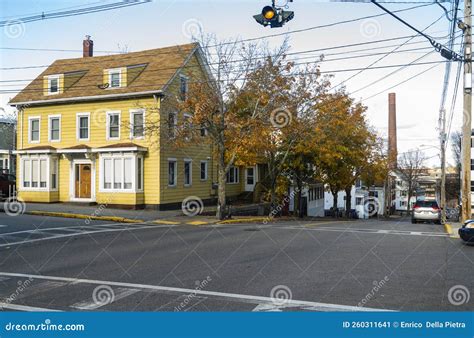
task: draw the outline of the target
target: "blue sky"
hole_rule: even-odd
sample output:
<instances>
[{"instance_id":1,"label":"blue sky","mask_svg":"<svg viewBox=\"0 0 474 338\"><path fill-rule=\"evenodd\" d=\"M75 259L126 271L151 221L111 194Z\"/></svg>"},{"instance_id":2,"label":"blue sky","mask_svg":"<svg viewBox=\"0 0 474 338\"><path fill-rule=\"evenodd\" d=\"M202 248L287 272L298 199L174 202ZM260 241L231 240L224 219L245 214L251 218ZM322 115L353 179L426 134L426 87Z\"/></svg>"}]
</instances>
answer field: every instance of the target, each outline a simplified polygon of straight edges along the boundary
<instances>
[{"instance_id":1,"label":"blue sky","mask_svg":"<svg viewBox=\"0 0 474 338\"><path fill-rule=\"evenodd\" d=\"M207 33L214 33L223 39L234 37L250 38L285 32L381 13L375 5L368 3L338 3L326 1L296 0L288 5L295 13L295 19L281 29L265 28L257 24L252 17L271 1L256 0L236 1L172 0L155 0L150 3L112 11L27 23L20 26L20 32L10 33L5 30L0 33L0 47L70 49L79 51L75 52L29 51L1 50L0 67L10 67L48 64L59 58L81 57L82 40L86 34L91 35L95 45L96 55L104 55L98 51L116 51L127 48L130 52L190 42L186 29L197 22ZM444 69L442 65L395 89L398 98L399 153L422 145L438 145L436 129ZM410 30L389 16L300 33L290 34L292 51L298 51L371 41L414 34ZM1 20L13 20L27 15L67 8L88 5L99 5L113 1L61 1L1 0ZM356 99L364 99L412 76L431 66L415 66L404 70L354 94ZM368 116L371 123L382 135L386 135L387 115L387 92L363 102L369 107ZM434 5L399 14L419 29L423 29L444 14L440 7ZM389 74L394 69L368 70L346 83L348 91L354 91ZM365 67L381 55L341 61L325 62L320 66L323 71L341 69ZM378 65L400 64L409 63L429 50L393 54L382 61ZM20 70L0 71L1 80L35 78L43 69ZM447 35L449 22L443 18L428 30L435 36ZM458 100L458 105L453 123L453 129L459 128L462 117L462 100ZM9 111L7 103L14 94L0 94L0 106ZM415 6L417 4L385 4L392 10ZM338 73L333 82L337 83L349 77L352 73ZM434 53L422 61L439 61L442 57ZM283 40L279 37L267 39L269 43L276 46ZM426 151L428 156L435 156L438 150L431 148ZM428 47L425 43L401 48ZM402 43L404 39L379 45ZM439 159L433 158L430 163L436 165ZM2 82L2 89L8 88ZM16 83L13 88L20 89Z\"/></svg>"}]
</instances>

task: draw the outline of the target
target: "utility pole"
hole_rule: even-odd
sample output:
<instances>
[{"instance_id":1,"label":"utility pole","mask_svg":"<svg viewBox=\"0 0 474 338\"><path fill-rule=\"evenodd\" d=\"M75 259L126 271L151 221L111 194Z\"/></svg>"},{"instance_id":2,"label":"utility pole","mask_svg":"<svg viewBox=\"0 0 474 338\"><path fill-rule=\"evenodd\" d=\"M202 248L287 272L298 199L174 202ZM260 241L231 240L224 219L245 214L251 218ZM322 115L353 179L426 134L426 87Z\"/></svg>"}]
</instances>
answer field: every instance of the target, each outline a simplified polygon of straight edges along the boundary
<instances>
[{"instance_id":1,"label":"utility pole","mask_svg":"<svg viewBox=\"0 0 474 338\"><path fill-rule=\"evenodd\" d=\"M445 109L441 109L440 114L439 129L440 127L440 149L441 155L441 184L440 188L441 220L442 224L446 224L446 163L446 113Z\"/></svg>"},{"instance_id":2,"label":"utility pole","mask_svg":"<svg viewBox=\"0 0 474 338\"><path fill-rule=\"evenodd\" d=\"M472 113L472 38L472 30L472 0L464 0L464 14L463 23L459 24L463 26L465 46L464 51L464 90L463 94L464 98L463 108L462 147L462 183L461 187L462 195L462 203L461 207L462 211L461 221L464 222L471 218L471 139L472 127L471 123Z\"/></svg>"}]
</instances>

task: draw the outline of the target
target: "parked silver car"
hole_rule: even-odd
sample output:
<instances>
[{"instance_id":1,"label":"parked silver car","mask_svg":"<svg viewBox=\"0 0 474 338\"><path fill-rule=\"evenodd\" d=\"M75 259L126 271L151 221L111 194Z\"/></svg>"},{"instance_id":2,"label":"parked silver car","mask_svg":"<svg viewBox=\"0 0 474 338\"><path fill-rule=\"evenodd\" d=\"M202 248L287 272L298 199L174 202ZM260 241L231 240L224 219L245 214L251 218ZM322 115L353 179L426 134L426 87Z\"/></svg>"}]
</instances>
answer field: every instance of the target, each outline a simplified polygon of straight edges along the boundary
<instances>
[{"instance_id":1,"label":"parked silver car","mask_svg":"<svg viewBox=\"0 0 474 338\"><path fill-rule=\"evenodd\" d=\"M412 217L412 223L416 223L419 221L433 221L438 224L441 224L441 210L438 205L438 203L434 200L418 200L415 204L413 208Z\"/></svg>"}]
</instances>

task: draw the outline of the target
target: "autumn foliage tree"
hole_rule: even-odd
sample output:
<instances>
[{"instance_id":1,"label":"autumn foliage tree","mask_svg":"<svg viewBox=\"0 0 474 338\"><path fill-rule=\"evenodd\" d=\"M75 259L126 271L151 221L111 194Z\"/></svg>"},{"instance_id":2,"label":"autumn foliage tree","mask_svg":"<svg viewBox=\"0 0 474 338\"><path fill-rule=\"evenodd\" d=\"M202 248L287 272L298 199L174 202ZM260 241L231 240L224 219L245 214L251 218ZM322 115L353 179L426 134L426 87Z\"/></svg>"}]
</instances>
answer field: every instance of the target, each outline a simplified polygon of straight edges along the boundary
<instances>
[{"instance_id":1,"label":"autumn foliage tree","mask_svg":"<svg viewBox=\"0 0 474 338\"><path fill-rule=\"evenodd\" d=\"M371 129L367 121L365 114L367 108L361 104L354 101L343 89L337 92L325 95L316 105L315 135L314 150L316 154L315 164L318 169L319 176L327 185L333 196L333 206L337 209L338 201L338 191L346 191L346 211L351 211L351 189L357 179L372 166L379 162L376 159L380 142L375 133Z\"/></svg>"},{"instance_id":2,"label":"autumn foliage tree","mask_svg":"<svg viewBox=\"0 0 474 338\"><path fill-rule=\"evenodd\" d=\"M302 187L304 178L315 176L313 172L308 173L308 165L311 161L310 147L307 143L311 138L312 133L310 120L314 114L312 107L320 95L329 85L326 79L320 77L318 66L312 66L301 69L295 66L293 62L286 61L283 49L266 56L249 75L246 84L232 97L230 109L234 115L249 121L247 137L238 141L239 149L237 153L238 163L252 165L256 163L265 163L267 167L267 181L271 204L274 208L277 203L277 184L284 170L287 178ZM233 139L237 139L240 135L234 135Z\"/></svg>"}]
</instances>

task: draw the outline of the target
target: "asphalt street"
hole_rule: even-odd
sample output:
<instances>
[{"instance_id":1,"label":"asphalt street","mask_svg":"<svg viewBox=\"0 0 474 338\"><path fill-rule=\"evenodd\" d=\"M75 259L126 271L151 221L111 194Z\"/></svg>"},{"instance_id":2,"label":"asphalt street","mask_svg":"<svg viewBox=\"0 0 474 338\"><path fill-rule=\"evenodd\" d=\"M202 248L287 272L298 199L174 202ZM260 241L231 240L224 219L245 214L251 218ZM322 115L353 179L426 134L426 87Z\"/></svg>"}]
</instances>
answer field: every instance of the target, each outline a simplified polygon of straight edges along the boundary
<instances>
[{"instance_id":1,"label":"asphalt street","mask_svg":"<svg viewBox=\"0 0 474 338\"><path fill-rule=\"evenodd\" d=\"M132 224L128 225L97 222L85 225L84 221L23 215L11 218L0 213L0 305L4 310L25 311L51 310L64 311L350 311L368 310L421 311L474 311L473 296L458 304L452 300L452 291L461 288L471 294L474 290L474 248L446 235L442 226L433 224L413 224L405 220L382 221L290 222L265 225L251 224L208 226ZM34 231L39 221L41 228Z\"/></svg>"}]
</instances>

